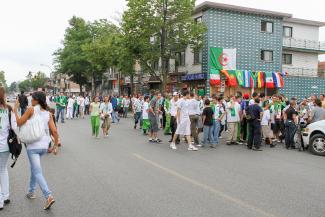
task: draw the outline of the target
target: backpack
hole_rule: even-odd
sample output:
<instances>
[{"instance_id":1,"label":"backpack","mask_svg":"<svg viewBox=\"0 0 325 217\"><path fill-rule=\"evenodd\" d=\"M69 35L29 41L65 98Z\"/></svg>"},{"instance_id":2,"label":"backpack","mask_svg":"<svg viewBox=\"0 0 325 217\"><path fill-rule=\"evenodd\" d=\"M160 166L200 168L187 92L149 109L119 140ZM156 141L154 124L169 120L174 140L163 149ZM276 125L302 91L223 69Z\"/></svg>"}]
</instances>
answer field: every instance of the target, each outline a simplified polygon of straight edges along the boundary
<instances>
[{"instance_id":1,"label":"backpack","mask_svg":"<svg viewBox=\"0 0 325 217\"><path fill-rule=\"evenodd\" d=\"M251 110L252 106L248 106L245 111L246 111L246 119L249 121L254 121L256 118L252 111Z\"/></svg>"},{"instance_id":2,"label":"backpack","mask_svg":"<svg viewBox=\"0 0 325 217\"><path fill-rule=\"evenodd\" d=\"M9 118L9 123L10 129L9 127L9 132L7 140L9 148L9 151L11 155L12 160L14 160L14 161L11 166L12 169L15 165L17 161L19 156L20 156L22 149L22 145L19 140L15 132L12 128L11 117L11 112L12 110L10 106L9 108L8 116Z\"/></svg>"}]
</instances>

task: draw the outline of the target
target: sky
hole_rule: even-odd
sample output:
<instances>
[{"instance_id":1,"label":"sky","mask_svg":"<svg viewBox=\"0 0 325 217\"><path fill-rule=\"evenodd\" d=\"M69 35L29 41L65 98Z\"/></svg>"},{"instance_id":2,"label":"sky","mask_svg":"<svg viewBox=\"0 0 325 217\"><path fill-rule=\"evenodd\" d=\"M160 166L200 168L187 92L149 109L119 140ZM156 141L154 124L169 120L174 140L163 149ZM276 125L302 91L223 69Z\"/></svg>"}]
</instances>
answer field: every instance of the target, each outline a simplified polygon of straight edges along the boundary
<instances>
[{"instance_id":1,"label":"sky","mask_svg":"<svg viewBox=\"0 0 325 217\"><path fill-rule=\"evenodd\" d=\"M120 16L126 8L126 0L120 0L27 0L0 0L0 70L4 70L8 84L15 81L23 80L29 71L42 71L49 75L51 71L49 67L40 65L46 65L52 67L53 59L52 53L61 46L61 42L63 38L65 29L68 25L68 20L74 15L82 17L87 20L93 20L103 18L115 21ZM289 13L294 15L294 17L321 21L325 21L325 15L324 11L325 5L325 1L321 0L297 1L298 0L209 0L218 2L243 6ZM325 27L320 28L320 41L325 41ZM324 54L320 59L325 60ZM198 0L198 4L205 0Z\"/></svg>"}]
</instances>

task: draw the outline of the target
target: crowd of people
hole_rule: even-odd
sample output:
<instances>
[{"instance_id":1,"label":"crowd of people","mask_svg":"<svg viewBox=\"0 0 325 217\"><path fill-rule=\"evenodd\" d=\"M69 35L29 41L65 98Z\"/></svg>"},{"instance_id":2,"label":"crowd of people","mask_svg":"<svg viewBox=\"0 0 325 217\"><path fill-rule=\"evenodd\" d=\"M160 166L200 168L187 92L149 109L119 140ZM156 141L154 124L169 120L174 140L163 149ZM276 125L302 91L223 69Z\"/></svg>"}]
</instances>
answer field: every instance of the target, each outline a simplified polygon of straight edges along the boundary
<instances>
[{"instance_id":1,"label":"crowd of people","mask_svg":"<svg viewBox=\"0 0 325 217\"><path fill-rule=\"evenodd\" d=\"M131 103L135 121L134 128L135 130L139 124L144 134L149 136L149 142L163 142L158 137L159 128L162 129L165 135L171 135L170 141L170 148L175 150L182 139L188 144L188 150L193 151L197 151L199 147L204 147L209 146L214 149L220 142L221 137L226 135L226 145L233 145L245 144L249 150L250 149L261 151L261 146L263 141L272 148L283 141L287 149L303 149L302 143L302 139L296 136L299 128L308 124L322 120L325 120L325 100L324 95L307 97L299 101L294 97L289 99L282 95L265 96L264 93L243 94L239 92L232 96L216 95L212 97L201 96L185 90L181 93L175 92L173 94L156 92L149 96L135 95L131 98ZM202 140L199 139L199 133L202 133ZM296 142L298 138L300 143ZM297 144L301 144L299 148Z\"/></svg>"},{"instance_id":2,"label":"crowd of people","mask_svg":"<svg viewBox=\"0 0 325 217\"><path fill-rule=\"evenodd\" d=\"M0 211L5 205L10 203L9 194L9 188L8 161L10 152L8 143L9 129L16 129L25 125L36 113L40 118L45 132L39 140L26 144L27 154L29 160L31 171L28 190L26 195L27 199L35 199L36 184L39 185L46 201L44 209L49 209L55 201L52 193L42 172L41 157L48 153L58 154L58 148L61 144L57 129L57 122L65 123L66 119L82 119L90 115L91 131L93 138L100 138L100 127L102 131L102 136L107 138L112 123L118 123L121 118L127 118L131 110L134 120L134 129L140 129L143 135L147 136L150 143L162 143L159 131L170 137L169 141L171 150L178 150L177 145L184 141L189 151L197 151L201 148L209 147L215 148L225 136L227 145L245 145L249 149L260 151L263 140L272 148L284 141L285 147L289 149L301 148L296 145L296 137L298 126L325 120L325 99L324 94L316 95L300 100L294 97L289 99L282 95L267 96L263 93L243 94L239 92L232 96L226 96L222 94L210 97L206 96L199 96L184 89L181 93L177 92L161 94L158 90L149 95L136 94L132 96L119 96L115 95L90 97L89 95L67 96L63 93L53 97L47 96L43 90L32 93L27 96L22 92L13 108L6 103L5 88L0 88L0 119L1 123L0 134ZM48 108L50 104L55 104L55 109Z\"/></svg>"}]
</instances>

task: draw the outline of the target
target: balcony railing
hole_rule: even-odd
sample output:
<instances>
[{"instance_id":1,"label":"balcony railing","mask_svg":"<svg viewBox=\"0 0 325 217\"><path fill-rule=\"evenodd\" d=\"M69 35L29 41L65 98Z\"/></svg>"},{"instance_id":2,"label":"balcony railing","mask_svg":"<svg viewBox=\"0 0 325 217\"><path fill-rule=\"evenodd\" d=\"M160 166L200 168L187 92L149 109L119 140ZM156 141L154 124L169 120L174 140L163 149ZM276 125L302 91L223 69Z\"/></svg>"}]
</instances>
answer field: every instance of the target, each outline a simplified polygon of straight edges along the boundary
<instances>
[{"instance_id":1,"label":"balcony railing","mask_svg":"<svg viewBox=\"0 0 325 217\"><path fill-rule=\"evenodd\" d=\"M284 47L295 48L305 49L312 50L321 51L325 51L325 42L316 41L310 40L301 39L291 38L283 38L283 45Z\"/></svg>"},{"instance_id":2,"label":"balcony railing","mask_svg":"<svg viewBox=\"0 0 325 217\"><path fill-rule=\"evenodd\" d=\"M288 76L295 76L312 77L317 77L318 75L318 69L316 68L300 68L286 67L282 67L284 72L287 72L288 74Z\"/></svg>"}]
</instances>

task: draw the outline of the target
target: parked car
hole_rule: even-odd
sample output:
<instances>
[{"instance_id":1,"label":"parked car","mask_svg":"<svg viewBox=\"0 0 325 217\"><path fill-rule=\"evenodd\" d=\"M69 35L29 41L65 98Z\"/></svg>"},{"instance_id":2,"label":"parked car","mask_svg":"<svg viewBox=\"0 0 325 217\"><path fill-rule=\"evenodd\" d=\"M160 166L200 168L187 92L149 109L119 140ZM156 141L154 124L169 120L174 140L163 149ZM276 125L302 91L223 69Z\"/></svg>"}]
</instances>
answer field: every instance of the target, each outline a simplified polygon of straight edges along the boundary
<instances>
[{"instance_id":1,"label":"parked car","mask_svg":"<svg viewBox=\"0 0 325 217\"><path fill-rule=\"evenodd\" d=\"M8 103L12 103L16 102L16 96L10 95L11 96L7 96L7 101Z\"/></svg>"},{"instance_id":2,"label":"parked car","mask_svg":"<svg viewBox=\"0 0 325 217\"><path fill-rule=\"evenodd\" d=\"M303 139L305 148L309 147L308 148L311 153L316 155L325 156L325 120L323 120L308 125L304 130L303 135Z\"/></svg>"}]
</instances>

